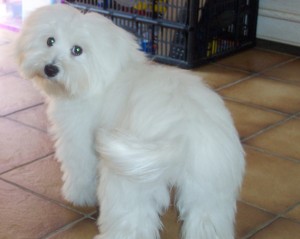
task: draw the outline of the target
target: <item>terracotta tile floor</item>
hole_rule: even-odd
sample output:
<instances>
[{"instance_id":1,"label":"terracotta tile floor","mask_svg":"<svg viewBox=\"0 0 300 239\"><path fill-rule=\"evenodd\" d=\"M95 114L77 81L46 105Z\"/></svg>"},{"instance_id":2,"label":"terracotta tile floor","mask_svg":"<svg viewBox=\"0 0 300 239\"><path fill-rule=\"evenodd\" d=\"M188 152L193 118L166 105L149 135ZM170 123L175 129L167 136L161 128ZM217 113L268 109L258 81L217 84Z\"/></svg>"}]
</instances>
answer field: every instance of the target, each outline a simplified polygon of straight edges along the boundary
<instances>
[{"instance_id":1,"label":"terracotta tile floor","mask_svg":"<svg viewBox=\"0 0 300 239\"><path fill-rule=\"evenodd\" d=\"M236 233L236 238L267 239L300 239L300 229L300 65L300 59L294 56L255 48L194 70L195 74L203 76L206 82L223 96L228 107L231 111L247 153L247 170L238 206ZM33 239L37 238L66 239L90 239L97 233L96 220L96 208L81 208L75 207L65 201L60 194L61 180L59 165L53 158L53 145L47 134L47 123L43 99L28 81L20 78L9 60L5 60L0 66L0 239ZM163 218L166 227L162 233L162 239L177 239L179 229L174 208L171 208ZM11 39L1 32L0 37L0 53L9 46Z\"/></svg>"}]
</instances>

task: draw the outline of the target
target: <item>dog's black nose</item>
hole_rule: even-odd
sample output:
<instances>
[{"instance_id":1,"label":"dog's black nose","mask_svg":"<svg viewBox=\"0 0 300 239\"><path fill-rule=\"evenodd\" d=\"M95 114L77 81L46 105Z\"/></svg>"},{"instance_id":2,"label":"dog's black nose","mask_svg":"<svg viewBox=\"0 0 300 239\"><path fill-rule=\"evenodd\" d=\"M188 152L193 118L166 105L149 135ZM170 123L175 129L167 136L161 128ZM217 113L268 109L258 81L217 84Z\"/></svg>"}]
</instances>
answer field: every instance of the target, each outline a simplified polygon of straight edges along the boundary
<instances>
[{"instance_id":1,"label":"dog's black nose","mask_svg":"<svg viewBox=\"0 0 300 239\"><path fill-rule=\"evenodd\" d=\"M56 66L52 64L47 64L44 68L44 70L45 74L49 77L53 77L57 75L59 71L59 68Z\"/></svg>"}]
</instances>

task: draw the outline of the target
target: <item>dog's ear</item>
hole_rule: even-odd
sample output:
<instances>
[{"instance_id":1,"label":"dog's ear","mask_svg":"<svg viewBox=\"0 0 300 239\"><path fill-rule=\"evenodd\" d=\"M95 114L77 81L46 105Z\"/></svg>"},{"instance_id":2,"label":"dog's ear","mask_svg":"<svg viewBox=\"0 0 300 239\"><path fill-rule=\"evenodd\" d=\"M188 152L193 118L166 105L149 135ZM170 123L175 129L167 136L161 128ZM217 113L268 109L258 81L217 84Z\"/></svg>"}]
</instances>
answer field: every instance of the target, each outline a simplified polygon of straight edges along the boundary
<instances>
[{"instance_id":1,"label":"dog's ear","mask_svg":"<svg viewBox=\"0 0 300 239\"><path fill-rule=\"evenodd\" d=\"M28 71L27 70L25 66L26 56L26 54L30 54L29 50L28 50L30 46L29 46L27 32L23 30L17 35L17 36L13 43L13 48L12 55L15 63L21 76L24 78L29 79L30 77L26 72Z\"/></svg>"},{"instance_id":2,"label":"dog's ear","mask_svg":"<svg viewBox=\"0 0 300 239\"><path fill-rule=\"evenodd\" d=\"M4 32L0 32L0 35L1 39L5 39L5 44L1 46L0 61L0 69L6 72L10 72L15 71L16 67L17 68L15 59L14 58L14 46L13 42L14 42L16 37L16 33L14 32L6 31L2 31Z\"/></svg>"},{"instance_id":3,"label":"dog's ear","mask_svg":"<svg viewBox=\"0 0 300 239\"><path fill-rule=\"evenodd\" d=\"M22 31L20 32L19 32L17 36L14 40L12 44L13 48L12 55L15 64L21 77L28 79L29 78L25 72L24 65L25 58L25 54L26 50L25 51L24 46L27 44L23 41L26 41L26 39Z\"/></svg>"},{"instance_id":4,"label":"dog's ear","mask_svg":"<svg viewBox=\"0 0 300 239\"><path fill-rule=\"evenodd\" d=\"M32 33L34 30L35 26L34 22L36 21L36 11L30 15L26 18L22 24L21 30L17 35L13 43L13 50L14 48L13 54L14 60L22 77L27 78L29 78L27 74L25 72L24 66L26 59L26 54L30 54L30 50L29 50L33 43L34 42L30 42L33 41Z\"/></svg>"},{"instance_id":5,"label":"dog's ear","mask_svg":"<svg viewBox=\"0 0 300 239\"><path fill-rule=\"evenodd\" d=\"M22 44L22 40L21 33L19 33L17 37L13 43L14 47L13 55L16 63L18 67L19 66L20 66L23 60L24 56L24 52L22 48L23 42Z\"/></svg>"},{"instance_id":6,"label":"dog's ear","mask_svg":"<svg viewBox=\"0 0 300 239\"><path fill-rule=\"evenodd\" d=\"M104 16L97 13L88 13L84 15L87 20L87 28L90 28L89 31L92 36L93 41L96 45L94 43L94 52L98 58L97 61L100 62L102 67L107 69L110 73L113 70L120 72L129 64L134 65L133 61L134 62L140 61L145 61L145 57L143 53L139 50L139 46L135 37L135 36L116 25L111 20Z\"/></svg>"}]
</instances>

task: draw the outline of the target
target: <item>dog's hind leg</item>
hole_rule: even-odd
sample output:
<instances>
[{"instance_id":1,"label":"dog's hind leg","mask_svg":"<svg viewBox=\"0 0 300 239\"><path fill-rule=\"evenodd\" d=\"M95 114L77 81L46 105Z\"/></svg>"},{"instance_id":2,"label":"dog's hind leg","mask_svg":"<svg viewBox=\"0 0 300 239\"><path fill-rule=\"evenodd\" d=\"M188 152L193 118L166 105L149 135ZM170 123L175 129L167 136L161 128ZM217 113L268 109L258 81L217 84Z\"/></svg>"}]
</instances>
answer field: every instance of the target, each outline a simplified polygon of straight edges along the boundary
<instances>
[{"instance_id":1,"label":"dog's hind leg","mask_svg":"<svg viewBox=\"0 0 300 239\"><path fill-rule=\"evenodd\" d=\"M193 239L197 238L206 239L234 239L234 221L236 206L235 198L232 196L224 195L220 192L214 191L213 190L207 191L202 187L205 183L204 181L202 185L194 182L189 182L187 181L181 186L186 188L179 190L177 206L180 214L180 218L183 222L181 231L182 235L182 239Z\"/></svg>"},{"instance_id":2,"label":"dog's hind leg","mask_svg":"<svg viewBox=\"0 0 300 239\"><path fill-rule=\"evenodd\" d=\"M225 137L220 134L208 134L203 137L205 140L200 139L191 141L189 154L187 154L186 164L182 171L177 183L177 197L176 195L177 206L180 214L180 218L183 222L182 231L182 239L194 239L198 238L205 239L234 239L234 227L236 207L236 201L241 183L244 170L244 156L242 148L237 140L230 140L230 137Z\"/></svg>"},{"instance_id":3,"label":"dog's hind leg","mask_svg":"<svg viewBox=\"0 0 300 239\"><path fill-rule=\"evenodd\" d=\"M150 183L145 183L137 182L121 175L116 175L115 172L103 164L100 168L100 184L98 190L98 195L100 202L100 215L98 221L100 235L95 237L94 239L159 239L159 231L161 227L160 214L169 206L169 191L167 185L163 180Z\"/></svg>"},{"instance_id":4,"label":"dog's hind leg","mask_svg":"<svg viewBox=\"0 0 300 239\"><path fill-rule=\"evenodd\" d=\"M175 159L171 156L173 152L169 147L171 147L171 143L148 140L142 139L133 135L119 132L107 132L109 133L99 135L99 146L98 150L101 158L100 163L100 183L98 189L98 198L100 202L100 216L98 222L101 234L96 239L158 239L161 226L160 215L169 205L168 170L171 166L170 160Z\"/></svg>"}]
</instances>

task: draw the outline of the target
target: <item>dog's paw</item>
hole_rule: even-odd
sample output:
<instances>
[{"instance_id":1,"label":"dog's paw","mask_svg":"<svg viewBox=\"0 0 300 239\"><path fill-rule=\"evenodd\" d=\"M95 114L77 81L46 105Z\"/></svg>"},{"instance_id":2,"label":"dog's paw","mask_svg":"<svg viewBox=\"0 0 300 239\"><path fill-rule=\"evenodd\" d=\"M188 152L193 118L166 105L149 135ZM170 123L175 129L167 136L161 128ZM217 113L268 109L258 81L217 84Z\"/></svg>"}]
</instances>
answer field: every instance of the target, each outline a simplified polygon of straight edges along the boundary
<instances>
[{"instance_id":1,"label":"dog's paw","mask_svg":"<svg viewBox=\"0 0 300 239\"><path fill-rule=\"evenodd\" d=\"M77 206L84 206L82 207L89 206L97 206L98 202L96 194L96 188L91 186L84 187L80 187L77 185L72 185L72 186L65 184L62 189L62 193L65 199L73 204Z\"/></svg>"}]
</instances>

